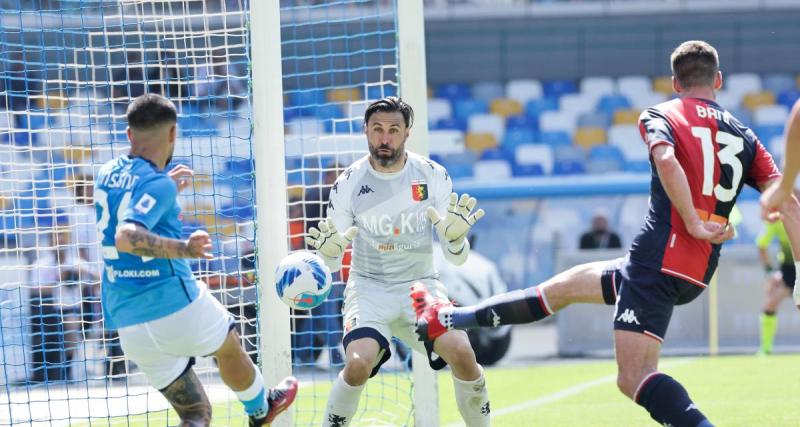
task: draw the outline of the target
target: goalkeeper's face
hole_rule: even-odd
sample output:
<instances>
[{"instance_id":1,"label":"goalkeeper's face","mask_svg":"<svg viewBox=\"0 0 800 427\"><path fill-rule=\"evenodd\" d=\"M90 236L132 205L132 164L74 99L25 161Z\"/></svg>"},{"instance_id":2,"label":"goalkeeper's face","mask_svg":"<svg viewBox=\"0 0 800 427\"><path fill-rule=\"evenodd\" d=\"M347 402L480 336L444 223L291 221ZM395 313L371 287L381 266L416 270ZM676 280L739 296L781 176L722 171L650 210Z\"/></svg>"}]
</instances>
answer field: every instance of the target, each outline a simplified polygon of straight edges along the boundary
<instances>
[{"instance_id":1,"label":"goalkeeper's face","mask_svg":"<svg viewBox=\"0 0 800 427\"><path fill-rule=\"evenodd\" d=\"M404 158L405 148L405 142L408 136L409 132L401 112L376 112L370 118L365 130L367 136L370 154L373 160L380 164L384 168L390 167L396 164Z\"/></svg>"}]
</instances>

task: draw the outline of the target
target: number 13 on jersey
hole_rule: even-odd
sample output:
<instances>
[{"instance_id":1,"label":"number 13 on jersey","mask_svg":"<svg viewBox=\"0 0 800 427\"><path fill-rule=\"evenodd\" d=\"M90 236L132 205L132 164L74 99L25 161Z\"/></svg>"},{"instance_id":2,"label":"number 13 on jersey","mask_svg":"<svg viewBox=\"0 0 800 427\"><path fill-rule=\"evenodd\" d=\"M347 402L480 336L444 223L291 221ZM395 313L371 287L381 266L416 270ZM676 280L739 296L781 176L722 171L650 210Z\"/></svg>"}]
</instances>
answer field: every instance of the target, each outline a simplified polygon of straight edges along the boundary
<instances>
[{"instance_id":1,"label":"number 13 on jersey","mask_svg":"<svg viewBox=\"0 0 800 427\"><path fill-rule=\"evenodd\" d=\"M707 196L715 196L720 202L729 202L735 198L741 180L743 176L743 166L741 160L736 156L744 150L744 142L742 138L723 131L717 131L716 135L712 135L712 130L707 127L696 126L691 128L692 135L700 140L703 154L703 180L702 195ZM726 189L721 183L714 186L715 154L721 164L730 166L732 170L731 187ZM714 142L723 147L715 153Z\"/></svg>"}]
</instances>

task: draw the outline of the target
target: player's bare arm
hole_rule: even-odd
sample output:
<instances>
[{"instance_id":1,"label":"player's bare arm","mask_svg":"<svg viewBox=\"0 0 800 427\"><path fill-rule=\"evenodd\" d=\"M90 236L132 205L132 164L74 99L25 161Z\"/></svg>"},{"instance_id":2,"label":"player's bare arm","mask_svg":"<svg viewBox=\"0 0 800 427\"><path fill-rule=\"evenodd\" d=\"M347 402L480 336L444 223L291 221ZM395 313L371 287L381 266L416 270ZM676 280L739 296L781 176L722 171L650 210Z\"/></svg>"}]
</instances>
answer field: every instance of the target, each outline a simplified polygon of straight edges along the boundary
<instances>
[{"instance_id":1,"label":"player's bare arm","mask_svg":"<svg viewBox=\"0 0 800 427\"><path fill-rule=\"evenodd\" d=\"M663 186L670 200L681 217L689 233L697 239L713 241L719 239L725 232L727 227L723 228L718 224L706 222L701 220L694 208L687 178L684 170L675 156L674 148L668 144L659 144L652 148L653 159Z\"/></svg>"},{"instance_id":2,"label":"player's bare arm","mask_svg":"<svg viewBox=\"0 0 800 427\"><path fill-rule=\"evenodd\" d=\"M783 177L779 179L772 185L764 189L760 200L762 208L762 218L766 220L774 220L774 217L770 218L770 213L780 208L781 204L788 200L794 191L794 183L800 169L800 151L797 146L800 142L800 100L794 104L786 125L786 133L784 160L785 164Z\"/></svg>"},{"instance_id":3,"label":"player's bare arm","mask_svg":"<svg viewBox=\"0 0 800 427\"><path fill-rule=\"evenodd\" d=\"M211 413L211 405L201 383L192 369L188 369L184 374L179 377L171 384L161 391L162 393L177 412L181 420L180 426L184 427L205 426L210 425Z\"/></svg>"},{"instance_id":4,"label":"player's bare arm","mask_svg":"<svg viewBox=\"0 0 800 427\"><path fill-rule=\"evenodd\" d=\"M191 179L194 175L194 171L187 166L182 164L176 166L167 173L167 174L175 183L179 192L187 188L191 183Z\"/></svg>"},{"instance_id":5,"label":"player's bare arm","mask_svg":"<svg viewBox=\"0 0 800 427\"><path fill-rule=\"evenodd\" d=\"M172 239L159 236L151 232L141 225L130 222L122 225L117 231L115 237L115 246L119 251L134 254L140 256L146 256L156 258L202 258L209 259L213 257L210 252L212 248L210 237L207 232L200 230L195 231L187 240Z\"/></svg>"}]
</instances>

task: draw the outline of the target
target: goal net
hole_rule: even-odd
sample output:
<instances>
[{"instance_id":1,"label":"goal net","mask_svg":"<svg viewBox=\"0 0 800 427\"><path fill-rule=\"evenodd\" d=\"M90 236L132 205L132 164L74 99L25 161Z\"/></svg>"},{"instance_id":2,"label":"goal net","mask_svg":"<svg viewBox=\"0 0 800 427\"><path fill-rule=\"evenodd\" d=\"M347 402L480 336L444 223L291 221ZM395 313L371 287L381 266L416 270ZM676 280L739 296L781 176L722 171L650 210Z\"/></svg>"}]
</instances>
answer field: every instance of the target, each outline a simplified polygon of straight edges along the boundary
<instances>
[{"instance_id":1,"label":"goal net","mask_svg":"<svg viewBox=\"0 0 800 427\"><path fill-rule=\"evenodd\" d=\"M258 348L256 306L252 256L254 246L249 57L247 0L93 1L59 0L2 0L0 8L3 29L0 48L0 266L0 425L166 425L178 422L161 395L149 385L135 365L125 360L115 333L104 331L99 299L102 261L97 239L91 180L101 164L128 151L125 111L130 99L146 92L161 93L173 100L179 112L179 132L174 162L188 165L195 170L193 185L180 196L186 236L198 228L209 230L215 243L213 261L193 263L193 269L206 280L215 295L236 317L245 348L256 358ZM195 366L215 406L215 425L243 425L242 407L218 379L213 361L205 359Z\"/></svg>"}]
</instances>

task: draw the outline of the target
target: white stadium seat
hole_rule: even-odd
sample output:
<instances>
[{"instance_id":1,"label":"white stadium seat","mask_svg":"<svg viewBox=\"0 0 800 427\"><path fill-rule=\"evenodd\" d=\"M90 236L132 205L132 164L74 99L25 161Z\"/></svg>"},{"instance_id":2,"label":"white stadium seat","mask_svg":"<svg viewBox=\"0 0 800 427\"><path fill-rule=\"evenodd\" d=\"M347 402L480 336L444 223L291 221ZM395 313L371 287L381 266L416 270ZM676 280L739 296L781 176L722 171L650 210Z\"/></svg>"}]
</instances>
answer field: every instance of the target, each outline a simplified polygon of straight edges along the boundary
<instances>
[{"instance_id":1,"label":"white stadium seat","mask_svg":"<svg viewBox=\"0 0 800 427\"><path fill-rule=\"evenodd\" d=\"M545 111L540 117L540 130L546 132L563 131L573 135L577 126L577 122L578 114L573 112L561 111Z\"/></svg>"},{"instance_id":2,"label":"white stadium seat","mask_svg":"<svg viewBox=\"0 0 800 427\"><path fill-rule=\"evenodd\" d=\"M743 95L744 94L733 91L725 90L721 90L716 95L716 101L722 108L727 109L736 109L740 107Z\"/></svg>"},{"instance_id":3,"label":"white stadium seat","mask_svg":"<svg viewBox=\"0 0 800 427\"><path fill-rule=\"evenodd\" d=\"M517 100L520 104L525 105L530 100L540 98L542 95L542 88L541 83L537 80L510 80L506 86L506 98Z\"/></svg>"},{"instance_id":4,"label":"white stadium seat","mask_svg":"<svg viewBox=\"0 0 800 427\"><path fill-rule=\"evenodd\" d=\"M639 94L648 93L652 93L652 82L650 78L640 75L634 75L630 76L624 76L617 79L616 86L616 91L620 94L624 95L630 99Z\"/></svg>"},{"instance_id":5,"label":"white stadium seat","mask_svg":"<svg viewBox=\"0 0 800 427\"><path fill-rule=\"evenodd\" d=\"M610 77L586 77L581 80L580 89L582 93L593 98L595 102L601 97L605 95L609 95L615 93L615 81Z\"/></svg>"},{"instance_id":6,"label":"white stadium seat","mask_svg":"<svg viewBox=\"0 0 800 427\"><path fill-rule=\"evenodd\" d=\"M576 115L576 116L581 114L594 111L598 98L588 94L582 93L576 93L572 94L566 94L561 97L559 101L559 106L560 110L569 113Z\"/></svg>"},{"instance_id":7,"label":"white stadium seat","mask_svg":"<svg viewBox=\"0 0 800 427\"><path fill-rule=\"evenodd\" d=\"M439 98L428 99L428 119L429 123L435 124L442 119L448 119L452 117L452 108L450 103L447 99Z\"/></svg>"},{"instance_id":8,"label":"white stadium seat","mask_svg":"<svg viewBox=\"0 0 800 427\"><path fill-rule=\"evenodd\" d=\"M489 133L493 135L497 141L501 141L505 132L505 123L503 117L493 114L477 114L469 117L468 122L468 131L472 133Z\"/></svg>"},{"instance_id":9,"label":"white stadium seat","mask_svg":"<svg viewBox=\"0 0 800 427\"><path fill-rule=\"evenodd\" d=\"M625 159L629 161L647 160L649 157L649 152L641 137L638 127L635 125L614 125L609 128L608 133L608 143L615 146L621 150Z\"/></svg>"},{"instance_id":10,"label":"white stadium seat","mask_svg":"<svg viewBox=\"0 0 800 427\"><path fill-rule=\"evenodd\" d=\"M762 89L761 80L758 74L750 73L735 73L723 77L723 90L743 96L748 93L760 91Z\"/></svg>"},{"instance_id":11,"label":"white stadium seat","mask_svg":"<svg viewBox=\"0 0 800 427\"><path fill-rule=\"evenodd\" d=\"M464 140L464 133L458 130L451 130L431 130L429 133L429 153L442 156L461 153L465 151Z\"/></svg>"},{"instance_id":12,"label":"white stadium seat","mask_svg":"<svg viewBox=\"0 0 800 427\"><path fill-rule=\"evenodd\" d=\"M512 175L511 165L507 161L499 159L493 159L491 160L481 160L475 163L474 168L474 176L476 180L489 180L487 181L509 179Z\"/></svg>"},{"instance_id":13,"label":"white stadium seat","mask_svg":"<svg viewBox=\"0 0 800 427\"><path fill-rule=\"evenodd\" d=\"M761 106L756 109L754 115L754 123L757 125L784 125L788 117L789 112L787 106L778 104L778 105Z\"/></svg>"},{"instance_id":14,"label":"white stadium seat","mask_svg":"<svg viewBox=\"0 0 800 427\"><path fill-rule=\"evenodd\" d=\"M488 81L486 82L480 82L473 85L471 92L474 99L489 101L496 98L503 98L505 95L505 88L500 82Z\"/></svg>"},{"instance_id":15,"label":"white stadium seat","mask_svg":"<svg viewBox=\"0 0 800 427\"><path fill-rule=\"evenodd\" d=\"M662 93L648 91L650 92L646 92L627 94L627 95L631 103L632 108L638 110L644 110L650 107L667 101L668 97Z\"/></svg>"},{"instance_id":16,"label":"white stadium seat","mask_svg":"<svg viewBox=\"0 0 800 427\"><path fill-rule=\"evenodd\" d=\"M550 175L552 172L554 164L554 154L551 146L543 144L522 144L515 149L515 160L517 164L524 165L540 165L545 175Z\"/></svg>"}]
</instances>

